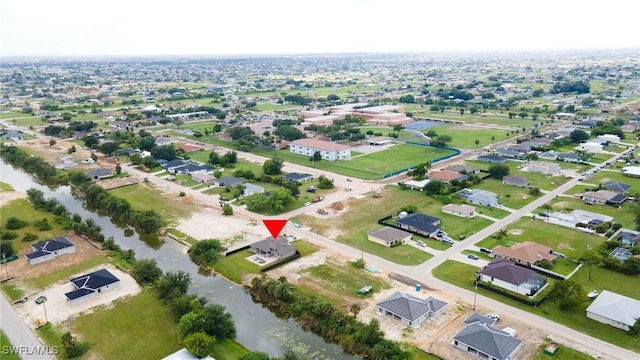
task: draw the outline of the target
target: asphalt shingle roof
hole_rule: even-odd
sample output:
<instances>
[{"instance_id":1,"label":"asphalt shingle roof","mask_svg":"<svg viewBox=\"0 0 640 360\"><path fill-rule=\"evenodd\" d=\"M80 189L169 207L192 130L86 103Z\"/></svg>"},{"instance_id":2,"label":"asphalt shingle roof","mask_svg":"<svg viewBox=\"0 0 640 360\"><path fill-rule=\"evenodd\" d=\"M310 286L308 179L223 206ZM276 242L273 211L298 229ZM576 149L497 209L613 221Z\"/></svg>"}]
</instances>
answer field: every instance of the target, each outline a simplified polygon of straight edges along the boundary
<instances>
[{"instance_id":1,"label":"asphalt shingle roof","mask_svg":"<svg viewBox=\"0 0 640 360\"><path fill-rule=\"evenodd\" d=\"M393 294L376 305L394 314L411 321L414 321L427 313L436 312L446 306L446 302L437 299L431 296L425 299L418 298L408 294L398 291Z\"/></svg>"},{"instance_id":2,"label":"asphalt shingle roof","mask_svg":"<svg viewBox=\"0 0 640 360\"><path fill-rule=\"evenodd\" d=\"M490 325L477 322L465 326L459 333L454 336L454 339L486 354L500 360L505 359L515 351L521 345L523 341L514 337L503 331Z\"/></svg>"}]
</instances>

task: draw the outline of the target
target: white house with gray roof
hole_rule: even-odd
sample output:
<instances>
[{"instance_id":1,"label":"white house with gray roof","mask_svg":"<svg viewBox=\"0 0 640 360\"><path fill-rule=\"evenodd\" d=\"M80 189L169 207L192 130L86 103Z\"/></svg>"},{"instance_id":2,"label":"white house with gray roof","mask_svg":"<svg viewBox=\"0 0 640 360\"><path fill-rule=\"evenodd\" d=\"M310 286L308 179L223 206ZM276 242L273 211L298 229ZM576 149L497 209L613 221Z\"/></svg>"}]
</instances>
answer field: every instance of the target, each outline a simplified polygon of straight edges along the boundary
<instances>
[{"instance_id":1,"label":"white house with gray roof","mask_svg":"<svg viewBox=\"0 0 640 360\"><path fill-rule=\"evenodd\" d=\"M413 328L419 328L424 321L429 318L437 318L447 309L448 303L430 296L425 299L418 298L407 293L397 291L386 299L376 304L376 314L383 316L390 316L401 321L404 324Z\"/></svg>"},{"instance_id":2,"label":"white house with gray roof","mask_svg":"<svg viewBox=\"0 0 640 360\"><path fill-rule=\"evenodd\" d=\"M640 318L640 300L635 299L605 290L604 289L586 310L586 317L624 330L629 330L630 327L634 325L637 319Z\"/></svg>"},{"instance_id":3,"label":"white house with gray roof","mask_svg":"<svg viewBox=\"0 0 640 360\"><path fill-rule=\"evenodd\" d=\"M260 255L277 257L279 259L283 259L292 256L296 253L297 249L295 245L289 243L287 239L281 235L274 239L271 235L263 240L257 242L250 245L250 250L255 253Z\"/></svg>"},{"instance_id":4,"label":"white house with gray roof","mask_svg":"<svg viewBox=\"0 0 640 360\"><path fill-rule=\"evenodd\" d=\"M406 231L389 227L385 227L381 229L375 229L369 230L367 234L369 240L380 244L385 246L390 247L400 244L403 244L410 240L412 236L412 234Z\"/></svg>"},{"instance_id":5,"label":"white house with gray roof","mask_svg":"<svg viewBox=\"0 0 640 360\"><path fill-rule=\"evenodd\" d=\"M496 360L510 360L515 357L522 347L523 341L498 328L494 327L492 321L487 321L484 316L474 313L464 321L464 328L457 334L453 338L452 343L455 347L460 349L469 354L477 357L481 359Z\"/></svg>"}]
</instances>

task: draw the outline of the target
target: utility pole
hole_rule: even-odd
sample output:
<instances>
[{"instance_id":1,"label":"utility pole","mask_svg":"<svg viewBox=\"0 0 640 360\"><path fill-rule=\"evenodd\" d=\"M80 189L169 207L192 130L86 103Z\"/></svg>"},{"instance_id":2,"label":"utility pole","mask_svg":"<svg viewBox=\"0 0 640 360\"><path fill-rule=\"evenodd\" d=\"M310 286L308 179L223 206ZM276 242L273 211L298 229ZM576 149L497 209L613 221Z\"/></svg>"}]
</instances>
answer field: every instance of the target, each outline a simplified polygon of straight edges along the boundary
<instances>
[{"instance_id":1,"label":"utility pole","mask_svg":"<svg viewBox=\"0 0 640 360\"><path fill-rule=\"evenodd\" d=\"M473 310L476 310L476 305L477 289L477 280L475 280L474 283L474 297Z\"/></svg>"},{"instance_id":2,"label":"utility pole","mask_svg":"<svg viewBox=\"0 0 640 360\"><path fill-rule=\"evenodd\" d=\"M7 265L6 259L6 255L3 251L2 256L2 260L5 261L4 264L6 274L6 278L8 281L9 277Z\"/></svg>"}]
</instances>

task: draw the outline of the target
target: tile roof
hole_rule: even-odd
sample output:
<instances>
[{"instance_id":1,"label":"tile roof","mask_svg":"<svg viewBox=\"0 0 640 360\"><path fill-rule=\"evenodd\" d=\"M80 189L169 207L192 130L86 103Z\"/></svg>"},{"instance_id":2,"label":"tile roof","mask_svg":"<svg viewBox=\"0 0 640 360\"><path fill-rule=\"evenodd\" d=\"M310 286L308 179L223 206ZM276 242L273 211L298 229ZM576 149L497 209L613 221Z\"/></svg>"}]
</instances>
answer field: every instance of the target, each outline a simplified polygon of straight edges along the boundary
<instances>
[{"instance_id":1,"label":"tile roof","mask_svg":"<svg viewBox=\"0 0 640 360\"><path fill-rule=\"evenodd\" d=\"M418 298L406 293L398 291L387 298L378 303L377 306L408 320L413 321L428 313L437 312L448 304L431 296L425 299Z\"/></svg>"},{"instance_id":2,"label":"tile roof","mask_svg":"<svg viewBox=\"0 0 640 360\"><path fill-rule=\"evenodd\" d=\"M532 264L541 260L545 260L554 261L557 256L552 254L552 248L533 242L526 241L512 246L512 247L497 246L492 250L493 254L518 259Z\"/></svg>"}]
</instances>

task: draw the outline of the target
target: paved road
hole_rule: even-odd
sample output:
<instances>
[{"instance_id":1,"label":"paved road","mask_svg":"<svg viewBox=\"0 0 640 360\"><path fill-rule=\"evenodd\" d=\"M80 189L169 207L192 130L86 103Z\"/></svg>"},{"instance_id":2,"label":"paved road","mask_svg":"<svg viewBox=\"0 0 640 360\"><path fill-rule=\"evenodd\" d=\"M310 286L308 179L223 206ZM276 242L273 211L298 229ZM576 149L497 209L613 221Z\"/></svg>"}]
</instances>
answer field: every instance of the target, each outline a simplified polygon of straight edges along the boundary
<instances>
[{"instance_id":1,"label":"paved road","mask_svg":"<svg viewBox=\"0 0 640 360\"><path fill-rule=\"evenodd\" d=\"M0 327L7 335L14 348L24 360L52 360L55 358L46 354L48 351L55 353L54 348L45 348L36 335L31 330L5 297L3 293L0 296ZM0 354L10 350L5 348L3 343L0 349ZM38 354L44 352L45 354Z\"/></svg>"}]
</instances>

